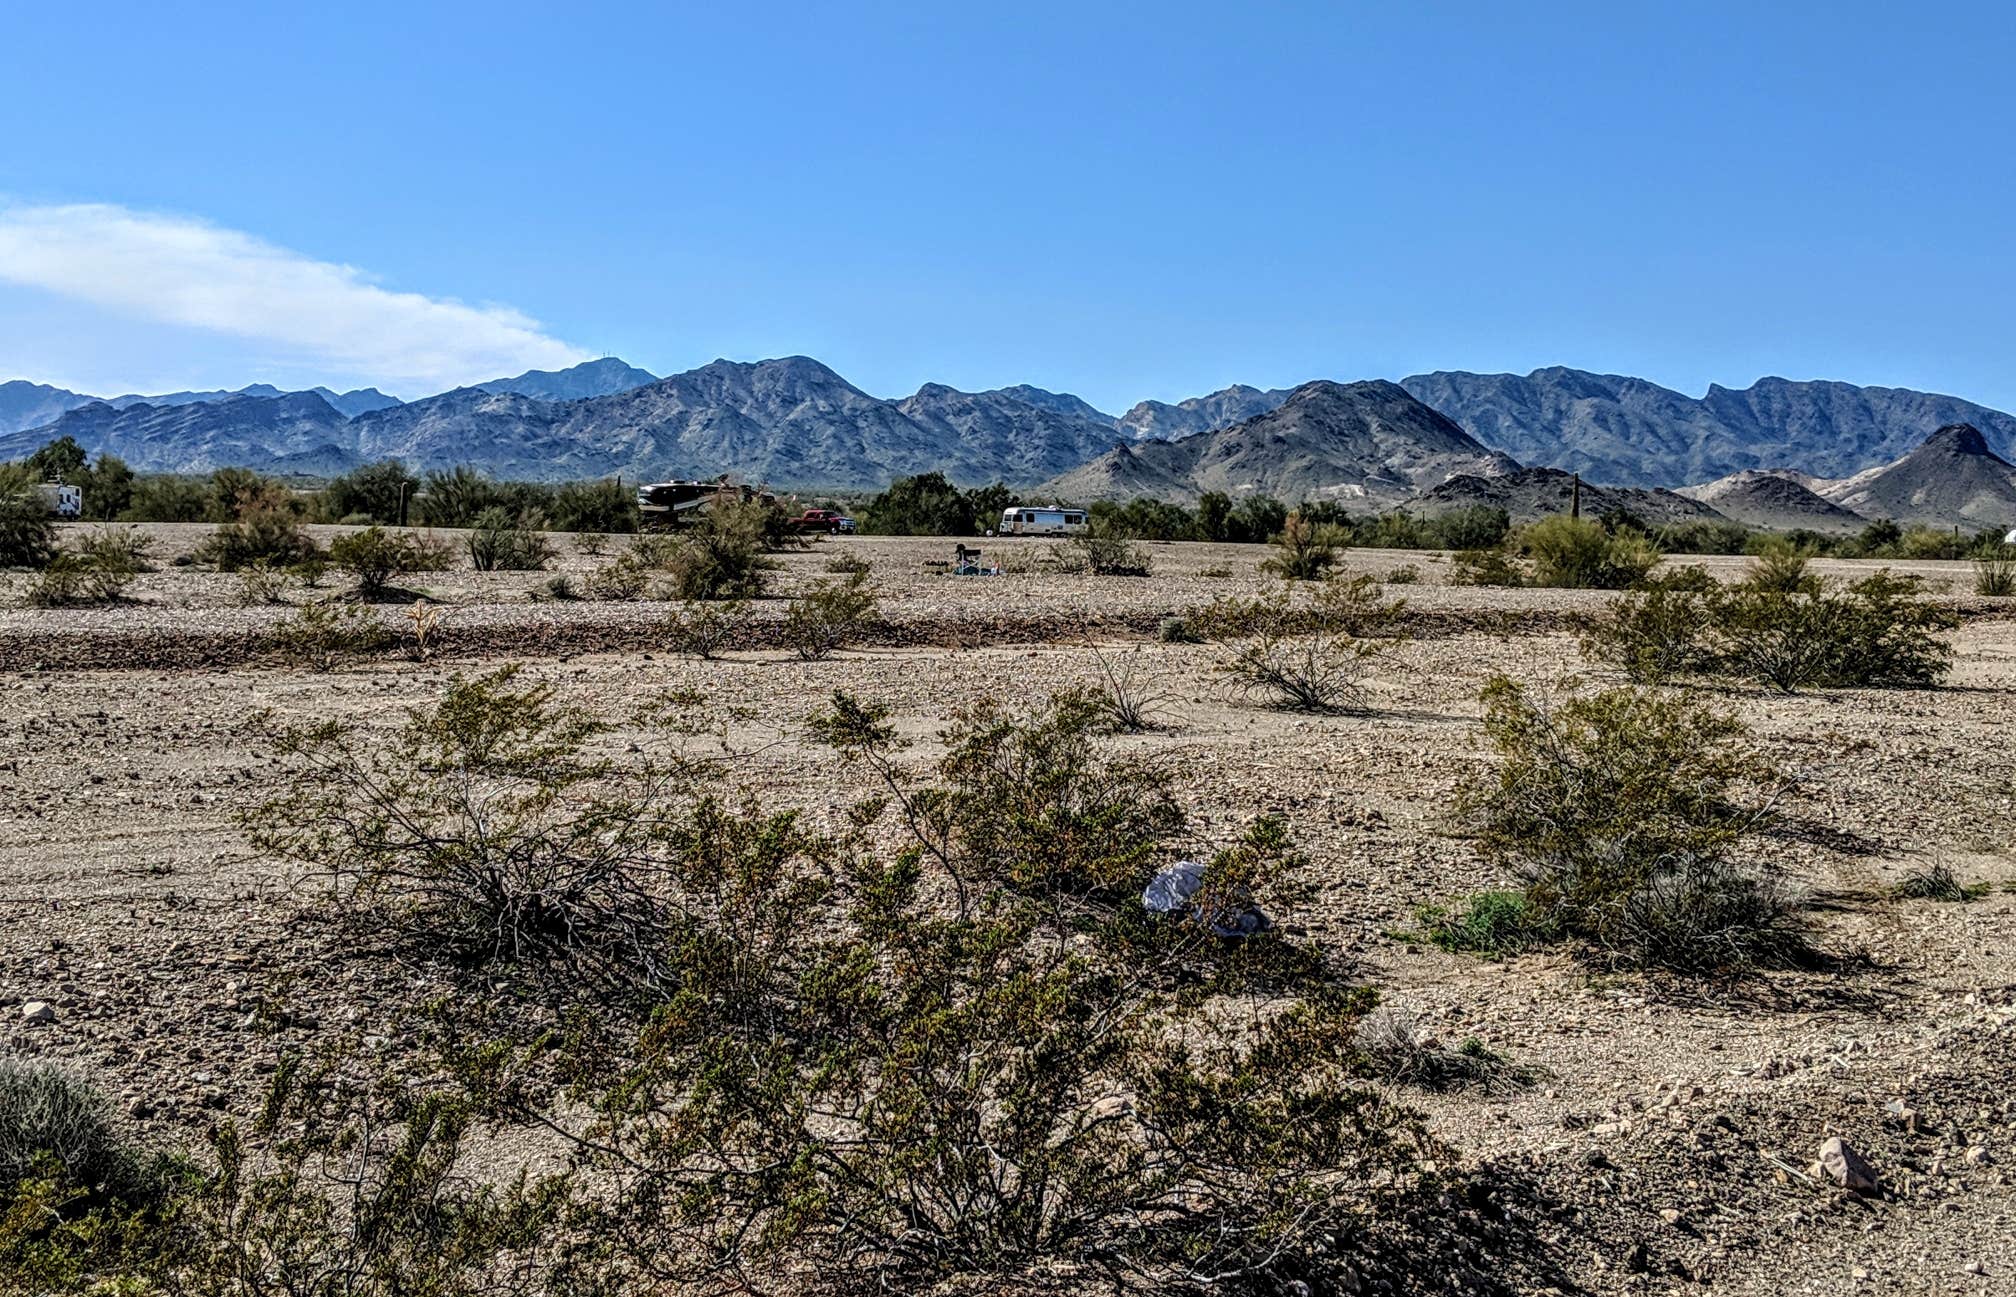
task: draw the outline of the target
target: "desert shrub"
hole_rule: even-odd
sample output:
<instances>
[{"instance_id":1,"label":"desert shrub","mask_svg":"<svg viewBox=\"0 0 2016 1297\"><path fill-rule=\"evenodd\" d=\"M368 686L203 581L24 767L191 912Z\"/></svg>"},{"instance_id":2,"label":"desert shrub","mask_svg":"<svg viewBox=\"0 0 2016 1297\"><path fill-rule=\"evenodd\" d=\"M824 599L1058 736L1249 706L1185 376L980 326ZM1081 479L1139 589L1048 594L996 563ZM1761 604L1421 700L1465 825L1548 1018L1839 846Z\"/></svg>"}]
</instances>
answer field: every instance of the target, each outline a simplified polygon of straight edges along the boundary
<instances>
[{"instance_id":1,"label":"desert shrub","mask_svg":"<svg viewBox=\"0 0 2016 1297\"><path fill-rule=\"evenodd\" d=\"M1098 672L1097 683L1079 695L1083 704L1095 714L1104 730L1115 733L1139 733L1170 728L1166 709L1176 695L1155 688L1140 672L1141 658L1138 650L1122 655L1109 655L1094 645L1088 644Z\"/></svg>"},{"instance_id":2,"label":"desert shrub","mask_svg":"<svg viewBox=\"0 0 2016 1297\"><path fill-rule=\"evenodd\" d=\"M1914 526L1904 531L1896 545L1901 557L1915 560L1958 560L1966 557L1973 543L1972 539L1961 535L1957 529L1945 530L1922 526Z\"/></svg>"},{"instance_id":3,"label":"desert shrub","mask_svg":"<svg viewBox=\"0 0 2016 1297\"><path fill-rule=\"evenodd\" d=\"M1669 554L1702 555L1735 555L1745 553L1755 538L1753 530L1731 522L1698 520L1669 524L1659 529L1655 538L1662 551Z\"/></svg>"},{"instance_id":4,"label":"desert shrub","mask_svg":"<svg viewBox=\"0 0 2016 1297\"><path fill-rule=\"evenodd\" d=\"M554 555L553 548L539 529L541 520L530 514L514 515L504 508L493 506L475 516L465 543L473 565L477 571L530 571L543 569Z\"/></svg>"},{"instance_id":5,"label":"desert shrub","mask_svg":"<svg viewBox=\"0 0 2016 1297\"><path fill-rule=\"evenodd\" d=\"M1406 584L1415 584L1420 580L1421 572L1419 567L1413 564L1403 564L1390 569L1381 580L1387 585Z\"/></svg>"},{"instance_id":6,"label":"desert shrub","mask_svg":"<svg viewBox=\"0 0 2016 1297\"><path fill-rule=\"evenodd\" d=\"M274 625L268 639L275 651L292 663L320 672L331 671L348 659L381 653L396 643L396 637L371 609L354 604L309 603Z\"/></svg>"},{"instance_id":7,"label":"desert shrub","mask_svg":"<svg viewBox=\"0 0 2016 1297\"><path fill-rule=\"evenodd\" d=\"M575 535L574 546L577 552L589 557L600 557L607 552L610 541L609 534L598 532L583 532Z\"/></svg>"},{"instance_id":8,"label":"desert shrub","mask_svg":"<svg viewBox=\"0 0 2016 1297\"><path fill-rule=\"evenodd\" d=\"M406 505L422 484L398 460L389 458L361 466L328 482L318 503L319 516L325 519L349 521L354 518L366 523L404 525Z\"/></svg>"},{"instance_id":9,"label":"desert shrub","mask_svg":"<svg viewBox=\"0 0 2016 1297\"><path fill-rule=\"evenodd\" d=\"M1937 860L1906 875L1893 890L1893 894L1902 899L1926 899L1952 903L1971 901L1985 895L1988 889L1985 884L1964 885L1948 863L1942 860Z\"/></svg>"},{"instance_id":10,"label":"desert shrub","mask_svg":"<svg viewBox=\"0 0 2016 1297\"><path fill-rule=\"evenodd\" d=\"M675 535L640 536L625 556L626 561L647 571L663 572L671 596L684 600L725 600L754 598L761 595L767 575L779 565L767 555L766 527L773 510L755 502L721 502L704 511L696 525Z\"/></svg>"},{"instance_id":11,"label":"desert shrub","mask_svg":"<svg viewBox=\"0 0 2016 1297\"><path fill-rule=\"evenodd\" d=\"M27 482L17 478L10 482L0 478L0 567L37 568L45 566L53 556L57 541L57 530L42 499Z\"/></svg>"},{"instance_id":12,"label":"desert shrub","mask_svg":"<svg viewBox=\"0 0 2016 1297\"><path fill-rule=\"evenodd\" d=\"M1418 910L1415 917L1422 925L1421 936L1444 950L1502 957L1523 951L1551 937L1547 925L1529 904L1525 892L1499 890L1476 893L1454 909L1431 905Z\"/></svg>"},{"instance_id":13,"label":"desert shrub","mask_svg":"<svg viewBox=\"0 0 2016 1297\"><path fill-rule=\"evenodd\" d=\"M588 575L585 585L588 595L599 600L626 601L643 598L649 590L655 568L635 551L627 551L608 563L601 565Z\"/></svg>"},{"instance_id":14,"label":"desert shrub","mask_svg":"<svg viewBox=\"0 0 2016 1297\"><path fill-rule=\"evenodd\" d=\"M194 552L195 561L211 564L221 572L233 572L254 563L284 566L317 556L319 549L298 518L291 512L278 508L254 508L219 525Z\"/></svg>"},{"instance_id":15,"label":"desert shrub","mask_svg":"<svg viewBox=\"0 0 2016 1297\"><path fill-rule=\"evenodd\" d=\"M1349 534L1340 524L1315 522L1305 511L1299 509L1288 516L1281 531L1269 541L1276 552L1262 563L1262 570L1289 580L1316 580L1325 577L1335 564Z\"/></svg>"},{"instance_id":16,"label":"desert shrub","mask_svg":"<svg viewBox=\"0 0 2016 1297\"><path fill-rule=\"evenodd\" d=\"M582 589L571 575L563 573L551 576L534 590L532 597L536 600L542 599L557 602L575 601L583 597Z\"/></svg>"},{"instance_id":17,"label":"desert shrub","mask_svg":"<svg viewBox=\"0 0 2016 1297\"><path fill-rule=\"evenodd\" d=\"M1314 629L1298 634L1277 625L1263 625L1231 645L1231 653L1218 664L1219 677L1242 699L1284 709L1317 712L1356 710L1365 704L1362 684L1371 661L1385 651L1388 644L1335 630Z\"/></svg>"},{"instance_id":18,"label":"desert shrub","mask_svg":"<svg viewBox=\"0 0 2016 1297\"><path fill-rule=\"evenodd\" d=\"M1530 525L1519 533L1519 543L1531 565L1530 584L1548 588L1626 589L1645 577L1659 561L1658 549L1639 530L1608 531L1602 524L1590 520L1555 516Z\"/></svg>"},{"instance_id":19,"label":"desert shrub","mask_svg":"<svg viewBox=\"0 0 2016 1297\"><path fill-rule=\"evenodd\" d=\"M61 548L30 581L23 599L29 606L47 608L84 604L110 602L119 599L136 574L135 569L117 552L95 552Z\"/></svg>"},{"instance_id":20,"label":"desert shrub","mask_svg":"<svg viewBox=\"0 0 2016 1297\"><path fill-rule=\"evenodd\" d=\"M1456 555L1451 570L1451 583L1457 585L1495 587L1518 587L1526 584L1526 575L1516 562L1509 549L1501 546L1460 550Z\"/></svg>"},{"instance_id":21,"label":"desert shrub","mask_svg":"<svg viewBox=\"0 0 2016 1297\"><path fill-rule=\"evenodd\" d=\"M129 501L119 516L128 521L144 523L191 523L203 521L211 514L212 501L208 484L200 479L171 475L149 475L137 479L132 485Z\"/></svg>"},{"instance_id":22,"label":"desert shrub","mask_svg":"<svg viewBox=\"0 0 2016 1297\"><path fill-rule=\"evenodd\" d=\"M1530 1085L1534 1076L1532 1069L1518 1067L1471 1036L1452 1048L1434 1037L1411 1010L1384 1004L1365 1016L1353 1037L1362 1072L1386 1081L1440 1091L1474 1089L1490 1093L1508 1093Z\"/></svg>"},{"instance_id":23,"label":"desert shrub","mask_svg":"<svg viewBox=\"0 0 2016 1297\"><path fill-rule=\"evenodd\" d=\"M589 715L556 702L550 686L521 681L515 666L477 677L455 676L436 706L415 709L395 740L362 745L342 726L268 727L266 742L291 768L284 791L247 815L246 826L258 847L323 871L341 908L396 927L425 950L467 957L559 966L615 987L633 986L659 965L668 935L649 883L660 867L648 858L679 846L654 812L672 792L690 789L685 767L648 762L635 770L588 753L587 742L606 728Z\"/></svg>"},{"instance_id":24,"label":"desert shrub","mask_svg":"<svg viewBox=\"0 0 2016 1297\"><path fill-rule=\"evenodd\" d=\"M553 492L546 510L556 530L575 533L629 534L638 531L639 521L635 492L627 489L616 478L565 483Z\"/></svg>"},{"instance_id":25,"label":"desert shrub","mask_svg":"<svg viewBox=\"0 0 2016 1297\"><path fill-rule=\"evenodd\" d=\"M1501 759L1496 771L1467 783L1458 801L1487 857L1510 867L1523 883L1526 909L1535 923L1583 942L1613 962L1699 971L1789 962L1803 956L1805 944L1793 901L1778 885L1729 860L1768 820L1775 781L1738 721L1691 698L1626 688L1573 696L1565 701L1537 701L1524 689L1500 677L1484 690L1486 735Z\"/></svg>"},{"instance_id":26,"label":"desert shrub","mask_svg":"<svg viewBox=\"0 0 2016 1297\"><path fill-rule=\"evenodd\" d=\"M1812 551L1794 546L1781 540L1775 540L1770 544L1760 547L1739 584L1744 589L1762 594L1791 595L1811 595L1819 593L1823 587L1822 578L1809 570Z\"/></svg>"},{"instance_id":27,"label":"desert shrub","mask_svg":"<svg viewBox=\"0 0 2016 1297\"><path fill-rule=\"evenodd\" d=\"M1187 619L1180 616L1168 616L1160 619L1157 624L1156 637L1159 642L1168 643L1187 643L1196 642L1197 638Z\"/></svg>"},{"instance_id":28,"label":"desert shrub","mask_svg":"<svg viewBox=\"0 0 2016 1297\"><path fill-rule=\"evenodd\" d=\"M882 535L970 536L995 525L1012 497L1002 486L962 491L940 472L933 472L896 479L862 508L859 524L862 532Z\"/></svg>"},{"instance_id":29,"label":"desert shrub","mask_svg":"<svg viewBox=\"0 0 2016 1297\"><path fill-rule=\"evenodd\" d=\"M1812 593L1789 593L1742 584L1717 597L1714 614L1719 656L1731 671L1788 692L1801 687L1922 687L1938 683L1951 668L1952 646L1938 633L1957 625L1955 614L1927 603L1914 580L1895 576L1886 570L1835 588L1816 587Z\"/></svg>"},{"instance_id":30,"label":"desert shrub","mask_svg":"<svg viewBox=\"0 0 2016 1297\"><path fill-rule=\"evenodd\" d=\"M70 1184L101 1187L115 1197L129 1193L144 1174L143 1159L135 1152L104 1094L77 1073L50 1061L0 1058L0 1212L10 1205L23 1182L47 1170L59 1171Z\"/></svg>"},{"instance_id":31,"label":"desert shrub","mask_svg":"<svg viewBox=\"0 0 2016 1297\"><path fill-rule=\"evenodd\" d=\"M2016 547L1997 542L1978 549L1973 557L1974 593L1988 597L2008 597L2016 594Z\"/></svg>"},{"instance_id":32,"label":"desert shrub","mask_svg":"<svg viewBox=\"0 0 2016 1297\"><path fill-rule=\"evenodd\" d=\"M1153 777L1097 752L1086 719L1067 706L1024 716L984 709L955 725L936 785L921 786L899 771L880 711L840 697L820 732L886 777L887 798L856 815L863 833L893 811L906 848L888 862L815 839L788 817L739 816L710 821L711 852L675 866L683 932L678 998L620 1058L602 1123L587 1142L596 1164L626 1168L614 1236L650 1240L655 1251L635 1264L675 1286L730 1266L744 1283L797 1274L815 1291L1011 1286L1061 1267L1154 1288L1201 1271L1232 1279L1285 1269L1330 1287L1343 1271L1327 1240L1380 1200L1383 1177L1407 1170L1427 1146L1409 1117L1352 1086L1347 1073L1364 995L1287 973L1277 935L1223 943L1193 919L1146 923L1136 900L1179 817ZM1291 857L1276 822L1267 822L1207 866L1207 887L1267 889ZM1186 966L1222 989L1272 984L1277 1012L1234 1031L1203 1010L1204 999L1160 993Z\"/></svg>"},{"instance_id":33,"label":"desert shrub","mask_svg":"<svg viewBox=\"0 0 2016 1297\"><path fill-rule=\"evenodd\" d=\"M331 542L328 552L329 561L356 579L359 596L368 599L380 597L388 591L393 580L408 574L443 570L451 560L444 544L408 532L398 533L374 525L339 537Z\"/></svg>"},{"instance_id":34,"label":"desert shrub","mask_svg":"<svg viewBox=\"0 0 2016 1297\"><path fill-rule=\"evenodd\" d=\"M1148 551L1128 536L1116 533L1089 532L1072 538L1061 547L1061 553L1068 561L1098 576L1148 577L1152 569L1152 559Z\"/></svg>"},{"instance_id":35,"label":"desert shrub","mask_svg":"<svg viewBox=\"0 0 2016 1297\"><path fill-rule=\"evenodd\" d=\"M852 638L876 608L876 596L868 585L866 573L857 571L841 581L817 581L789 605L784 622L783 633L785 641L801 658L809 660L823 658Z\"/></svg>"},{"instance_id":36,"label":"desert shrub","mask_svg":"<svg viewBox=\"0 0 2016 1297\"><path fill-rule=\"evenodd\" d=\"M239 603L251 607L271 605L283 602L285 591L292 577L290 569L263 563L254 563L241 568L239 574Z\"/></svg>"},{"instance_id":37,"label":"desert shrub","mask_svg":"<svg viewBox=\"0 0 2016 1297\"><path fill-rule=\"evenodd\" d=\"M71 543L77 552L107 566L124 568L135 573L153 570L152 557L154 538L136 526L99 526L74 538Z\"/></svg>"},{"instance_id":38,"label":"desert shrub","mask_svg":"<svg viewBox=\"0 0 2016 1297\"><path fill-rule=\"evenodd\" d=\"M828 573L837 575L866 574L872 571L872 564L867 560L854 553L839 553L827 558L823 568Z\"/></svg>"},{"instance_id":39,"label":"desert shrub","mask_svg":"<svg viewBox=\"0 0 2016 1297\"><path fill-rule=\"evenodd\" d=\"M1151 920L1138 899L1184 829L1164 767L1103 748L1093 718L1068 701L1019 713L981 705L954 721L932 771L904 763L882 710L839 696L817 732L884 785L829 838L788 812L716 798L702 771L640 757L635 769L586 756L595 725L506 673L456 684L393 744L364 745L328 726L283 740L293 780L254 821L260 843L331 875L341 900L438 951L563 966L570 997L608 977L638 995L577 1000L613 1029L569 1031L565 1065L591 1120L548 1124L584 1161L578 1226L602 1292L697 1290L728 1274L736 1287L821 1292L1022 1285L1062 1271L1159 1291L1202 1271L1240 1288L1283 1273L1330 1291L1361 1263L1359 1224L1409 1188L1435 1148L1416 1118L1353 1080L1356 1029L1370 999L1276 930L1229 942L1208 929L1219 904L1277 903L1301 860L1274 819L1208 860L1196 911ZM386 1113L384 1130L459 1131L462 1113ZM512 1062L478 1044L456 1071L481 1081ZM1257 1019L1211 1012L1220 995L1265 997L1270 1011ZM422 1190L455 1161L452 1140L419 1158ZM527 1102L507 1075L485 1090L486 1101ZM427 1194L399 1201L425 1222Z\"/></svg>"},{"instance_id":40,"label":"desert shrub","mask_svg":"<svg viewBox=\"0 0 2016 1297\"><path fill-rule=\"evenodd\" d=\"M1727 588L1708 583L1703 591L1656 581L1613 602L1607 614L1584 633L1585 652L1619 667L1640 683L1676 677L1736 675L1788 692L1804 687L1915 687L1936 684L1950 668L1951 646L1939 633L1955 624L1954 614L1927 603L1915 583L1884 571L1848 584L1831 584L1806 572L1803 559L1795 555L1780 559L1764 558L1745 580Z\"/></svg>"},{"instance_id":41,"label":"desert shrub","mask_svg":"<svg viewBox=\"0 0 2016 1297\"><path fill-rule=\"evenodd\" d=\"M1491 506L1477 505L1449 511L1428 519L1430 547L1459 551L1492 549L1501 544L1510 530L1510 517L1504 509Z\"/></svg>"},{"instance_id":42,"label":"desert shrub","mask_svg":"<svg viewBox=\"0 0 2016 1297\"><path fill-rule=\"evenodd\" d=\"M674 650L710 661L729 644L739 629L748 619L748 605L745 600L716 602L690 602L668 613L664 621L665 639Z\"/></svg>"},{"instance_id":43,"label":"desert shrub","mask_svg":"<svg viewBox=\"0 0 2016 1297\"><path fill-rule=\"evenodd\" d=\"M1675 580L1651 579L1637 592L1623 595L1610 603L1607 613L1587 626L1582 639L1583 651L1593 658L1614 664L1636 683L1654 684L1685 676L1713 674L1719 664L1714 638L1716 603L1685 576ZM1676 569L1676 573L1701 573L1699 568Z\"/></svg>"},{"instance_id":44,"label":"desert shrub","mask_svg":"<svg viewBox=\"0 0 2016 1297\"><path fill-rule=\"evenodd\" d=\"M1096 501L1089 508L1090 517L1097 526L1150 541L1178 541L1198 539L1197 521L1191 511L1180 505L1147 497L1136 497L1125 502ZM992 515L980 514L976 520L983 526L993 525L1001 513L997 509Z\"/></svg>"},{"instance_id":45,"label":"desert shrub","mask_svg":"<svg viewBox=\"0 0 2016 1297\"><path fill-rule=\"evenodd\" d=\"M326 576L328 564L327 557L318 552L300 559L288 565L286 569L290 576L297 580L306 588L313 589L319 587Z\"/></svg>"},{"instance_id":46,"label":"desert shrub","mask_svg":"<svg viewBox=\"0 0 2016 1297\"><path fill-rule=\"evenodd\" d=\"M413 500L414 515L419 522L430 527L460 528L470 525L477 516L488 508L522 506L528 502L512 500L512 490L471 466L460 465L449 469L430 470L424 476L420 490ZM395 516L385 521L398 522Z\"/></svg>"}]
</instances>

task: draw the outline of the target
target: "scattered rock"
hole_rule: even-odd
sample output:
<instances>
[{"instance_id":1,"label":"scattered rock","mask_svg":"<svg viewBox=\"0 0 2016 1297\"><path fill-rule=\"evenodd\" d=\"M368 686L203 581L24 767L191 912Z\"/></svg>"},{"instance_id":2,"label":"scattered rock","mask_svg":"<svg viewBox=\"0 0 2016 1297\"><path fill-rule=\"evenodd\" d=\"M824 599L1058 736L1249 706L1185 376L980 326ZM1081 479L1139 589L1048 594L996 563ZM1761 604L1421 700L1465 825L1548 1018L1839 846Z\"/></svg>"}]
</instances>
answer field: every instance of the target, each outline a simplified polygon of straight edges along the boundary
<instances>
[{"instance_id":1,"label":"scattered rock","mask_svg":"<svg viewBox=\"0 0 2016 1297\"><path fill-rule=\"evenodd\" d=\"M43 1001L36 1000L23 1003L20 1016L24 1022L35 1023L53 1023L57 1017L54 1007Z\"/></svg>"},{"instance_id":2,"label":"scattered rock","mask_svg":"<svg viewBox=\"0 0 2016 1297\"><path fill-rule=\"evenodd\" d=\"M1817 1162L1819 1174L1856 1193L1874 1193L1878 1187L1878 1178L1872 1166L1854 1149L1838 1136L1824 1142L1820 1149Z\"/></svg>"}]
</instances>

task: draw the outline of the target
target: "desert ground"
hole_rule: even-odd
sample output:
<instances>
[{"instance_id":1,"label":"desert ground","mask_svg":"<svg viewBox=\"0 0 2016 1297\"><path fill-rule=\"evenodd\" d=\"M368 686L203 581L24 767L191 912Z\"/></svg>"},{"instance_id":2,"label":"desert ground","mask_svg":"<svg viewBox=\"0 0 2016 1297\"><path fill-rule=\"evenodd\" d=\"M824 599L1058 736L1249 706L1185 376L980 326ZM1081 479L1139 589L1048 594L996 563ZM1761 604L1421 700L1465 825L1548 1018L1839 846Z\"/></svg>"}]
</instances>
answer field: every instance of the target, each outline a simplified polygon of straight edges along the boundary
<instances>
[{"instance_id":1,"label":"desert ground","mask_svg":"<svg viewBox=\"0 0 2016 1297\"><path fill-rule=\"evenodd\" d=\"M1164 751L1176 766L1200 851L1227 844L1254 815L1280 813L1309 858L1314 900L1284 921L1353 958L1363 981L1452 1040L1474 1037L1540 1075L1512 1094L1404 1092L1470 1167L1492 1167L1543 1207L1535 1291L2016 1293L2016 618L1970 594L1966 564L1905 563L1963 612L1951 680L1936 690L1770 692L1742 686L1713 693L1799 781L1762 862L1804 888L1832 968L1720 982L1598 972L1560 951L1493 960L1447 953L1412 937L1418 909L1504 883L1450 819L1451 790L1481 761L1479 690L1490 677L1615 682L1580 657L1573 619L1601 607L1602 593L1452 587L1444 554L1351 551L1345 567L1386 578L1407 567L1408 640L1375 665L1363 714L1303 715L1243 703L1216 680L1217 646L1157 640L1159 621L1262 586L1260 546L1156 544L1149 578L1095 577L1048 570L1040 539L980 543L1011 570L1000 577L948 577L924 565L950 556L954 540L839 537L791 555L741 645L716 662L682 657L661 640L662 603L536 600L548 573L435 572L401 582L441 611L441 632L426 661L397 651L318 674L274 659L260 637L287 609L241 607L236 578L173 563L206 529L159 526L155 570L114 607L36 611L0 594L0 1051L70 1060L101 1078L150 1138L186 1142L221 1113L249 1110L281 1049L352 1031L394 1051L411 1038L410 1007L441 987L350 943L318 917L316 881L252 851L234 816L278 787L278 765L244 730L252 714L344 720L383 736L460 673L512 662L613 722L655 693L692 690L727 708L736 779L819 817L863 794L862 776L807 738L805 720L836 688L888 704L921 763L947 717L979 697L1017 701L1097 677L1102 660L1126 662L1163 702L1166 730L1112 740ZM841 551L869 561L882 623L858 645L809 663L780 650L762 629ZM1861 1149L1883 1178L1880 1196L1848 1196L1805 1171L1830 1135ZM1934 860L1989 888L1968 904L1894 898L1893 884ZM585 573L605 560L564 545L555 570ZM29 1001L48 1001L54 1021L23 1021ZM632 737L620 725L604 739L620 755ZM1879 564L1820 562L1835 575ZM397 630L407 604L378 611Z\"/></svg>"}]
</instances>

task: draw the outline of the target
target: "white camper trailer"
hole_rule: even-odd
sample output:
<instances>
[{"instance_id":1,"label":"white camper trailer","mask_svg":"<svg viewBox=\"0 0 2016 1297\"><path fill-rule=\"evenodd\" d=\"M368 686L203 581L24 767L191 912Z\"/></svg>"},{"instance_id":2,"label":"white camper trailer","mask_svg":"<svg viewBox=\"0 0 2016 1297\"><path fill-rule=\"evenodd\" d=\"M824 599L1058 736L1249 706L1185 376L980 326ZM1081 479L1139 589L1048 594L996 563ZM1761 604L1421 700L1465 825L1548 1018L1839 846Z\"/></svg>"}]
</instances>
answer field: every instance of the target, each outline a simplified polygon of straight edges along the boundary
<instances>
[{"instance_id":1,"label":"white camper trailer","mask_svg":"<svg viewBox=\"0 0 2016 1297\"><path fill-rule=\"evenodd\" d=\"M1029 507L1017 506L1003 511L998 533L1003 535L1026 534L1081 534L1087 530L1088 516L1085 510L1045 507Z\"/></svg>"},{"instance_id":2,"label":"white camper trailer","mask_svg":"<svg viewBox=\"0 0 2016 1297\"><path fill-rule=\"evenodd\" d=\"M77 485L54 483L42 483L35 488L50 515L62 519L78 519L82 513L82 487Z\"/></svg>"}]
</instances>

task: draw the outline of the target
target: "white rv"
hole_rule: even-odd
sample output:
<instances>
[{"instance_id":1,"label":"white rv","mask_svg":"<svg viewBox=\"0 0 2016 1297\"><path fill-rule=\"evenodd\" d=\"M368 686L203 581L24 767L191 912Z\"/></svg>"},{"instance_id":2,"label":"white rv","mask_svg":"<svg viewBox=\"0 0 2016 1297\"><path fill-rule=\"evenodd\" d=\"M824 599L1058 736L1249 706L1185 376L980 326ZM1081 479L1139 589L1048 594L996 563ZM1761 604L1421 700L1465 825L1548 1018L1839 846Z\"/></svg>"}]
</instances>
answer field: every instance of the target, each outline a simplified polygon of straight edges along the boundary
<instances>
[{"instance_id":1,"label":"white rv","mask_svg":"<svg viewBox=\"0 0 2016 1297\"><path fill-rule=\"evenodd\" d=\"M77 485L54 483L41 483L35 488L49 514L60 519L75 519L80 517L82 512L82 487Z\"/></svg>"},{"instance_id":2,"label":"white rv","mask_svg":"<svg viewBox=\"0 0 2016 1297\"><path fill-rule=\"evenodd\" d=\"M1087 530L1088 516L1085 510L1047 507L1018 507L1004 509L998 531L1000 535L1023 534L1080 534Z\"/></svg>"}]
</instances>

